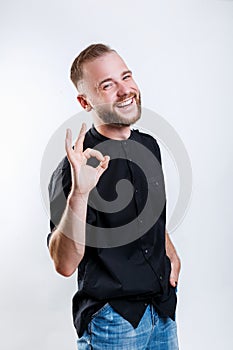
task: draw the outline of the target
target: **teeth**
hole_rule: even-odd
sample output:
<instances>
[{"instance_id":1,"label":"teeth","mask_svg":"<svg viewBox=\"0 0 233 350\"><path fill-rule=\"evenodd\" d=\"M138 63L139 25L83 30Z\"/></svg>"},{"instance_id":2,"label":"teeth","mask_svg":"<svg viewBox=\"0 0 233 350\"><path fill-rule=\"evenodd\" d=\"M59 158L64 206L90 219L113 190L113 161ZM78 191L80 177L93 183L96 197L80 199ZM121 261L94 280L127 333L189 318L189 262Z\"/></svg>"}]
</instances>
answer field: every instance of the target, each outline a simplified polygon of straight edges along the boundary
<instances>
[{"instance_id":1,"label":"teeth","mask_svg":"<svg viewBox=\"0 0 233 350\"><path fill-rule=\"evenodd\" d=\"M129 105L133 102L133 98L129 99L117 105L117 107L124 107Z\"/></svg>"}]
</instances>

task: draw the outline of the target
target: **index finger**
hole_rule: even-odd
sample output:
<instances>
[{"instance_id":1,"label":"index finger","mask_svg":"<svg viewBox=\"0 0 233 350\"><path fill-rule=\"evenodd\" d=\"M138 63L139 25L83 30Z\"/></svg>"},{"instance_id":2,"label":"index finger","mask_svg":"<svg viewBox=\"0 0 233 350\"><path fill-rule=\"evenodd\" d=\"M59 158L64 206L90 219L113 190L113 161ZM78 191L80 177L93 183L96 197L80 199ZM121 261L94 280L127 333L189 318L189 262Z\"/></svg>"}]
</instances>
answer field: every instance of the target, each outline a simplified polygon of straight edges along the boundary
<instances>
[{"instance_id":1,"label":"index finger","mask_svg":"<svg viewBox=\"0 0 233 350\"><path fill-rule=\"evenodd\" d=\"M78 136L76 141L75 142L74 146L74 150L78 152L83 152L83 144L85 136L86 130L86 124L84 123L83 122Z\"/></svg>"}]
</instances>

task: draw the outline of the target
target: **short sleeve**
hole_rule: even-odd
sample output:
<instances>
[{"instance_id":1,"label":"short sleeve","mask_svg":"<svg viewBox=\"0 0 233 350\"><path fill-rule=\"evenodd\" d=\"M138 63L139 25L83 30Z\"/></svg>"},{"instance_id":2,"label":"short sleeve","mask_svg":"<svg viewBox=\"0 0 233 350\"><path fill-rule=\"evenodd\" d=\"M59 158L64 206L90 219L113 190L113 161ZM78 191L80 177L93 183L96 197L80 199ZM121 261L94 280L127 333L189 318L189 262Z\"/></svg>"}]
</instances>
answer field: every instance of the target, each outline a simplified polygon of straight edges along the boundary
<instances>
[{"instance_id":1,"label":"short sleeve","mask_svg":"<svg viewBox=\"0 0 233 350\"><path fill-rule=\"evenodd\" d=\"M47 235L47 244L49 247L49 242L53 231L55 227L56 228L60 221L66 206L67 202L67 198L70 192L72 183L71 178L71 169L70 164L66 156L59 164L55 171L52 174L48 188L49 193L50 211L50 228L51 232ZM87 213L86 222L91 225L94 225L96 221L96 210L91 207L88 204L87 209Z\"/></svg>"},{"instance_id":2,"label":"short sleeve","mask_svg":"<svg viewBox=\"0 0 233 350\"><path fill-rule=\"evenodd\" d=\"M59 164L55 171L52 174L48 188L49 193L50 211L50 229L52 233L52 231L59 223L66 206L67 198L70 192L71 188L71 171L69 162L66 156ZM51 237L51 233L47 236L47 245Z\"/></svg>"}]
</instances>

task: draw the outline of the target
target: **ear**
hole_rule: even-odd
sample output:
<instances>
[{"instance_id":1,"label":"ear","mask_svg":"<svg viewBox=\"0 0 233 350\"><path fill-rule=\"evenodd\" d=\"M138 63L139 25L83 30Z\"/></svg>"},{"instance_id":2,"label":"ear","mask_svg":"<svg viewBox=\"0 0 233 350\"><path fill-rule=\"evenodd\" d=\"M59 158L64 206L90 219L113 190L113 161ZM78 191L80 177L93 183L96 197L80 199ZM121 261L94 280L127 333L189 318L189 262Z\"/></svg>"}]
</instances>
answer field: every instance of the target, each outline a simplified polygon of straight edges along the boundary
<instances>
[{"instance_id":1,"label":"ear","mask_svg":"<svg viewBox=\"0 0 233 350\"><path fill-rule=\"evenodd\" d=\"M80 94L80 95L77 96L77 99L83 108L84 109L88 112L91 111L92 107L88 101L87 100L85 96Z\"/></svg>"}]
</instances>

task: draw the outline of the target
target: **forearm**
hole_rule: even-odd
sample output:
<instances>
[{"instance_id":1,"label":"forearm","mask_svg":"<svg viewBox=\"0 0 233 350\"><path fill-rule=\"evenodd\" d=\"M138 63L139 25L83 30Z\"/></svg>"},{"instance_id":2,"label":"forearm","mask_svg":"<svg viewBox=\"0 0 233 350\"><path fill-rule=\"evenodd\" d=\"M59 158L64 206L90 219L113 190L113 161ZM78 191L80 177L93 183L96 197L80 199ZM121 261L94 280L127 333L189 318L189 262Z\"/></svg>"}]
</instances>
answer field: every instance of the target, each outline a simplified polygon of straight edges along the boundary
<instances>
[{"instance_id":1,"label":"forearm","mask_svg":"<svg viewBox=\"0 0 233 350\"><path fill-rule=\"evenodd\" d=\"M178 260L180 260L177 253L175 248L173 244L167 231L167 229L165 235L167 236L165 237L166 243L166 253L168 257L169 257L171 261Z\"/></svg>"},{"instance_id":2,"label":"forearm","mask_svg":"<svg viewBox=\"0 0 233 350\"><path fill-rule=\"evenodd\" d=\"M87 208L88 195L83 195L71 193L67 200L67 204L60 222L56 229L53 232L50 241L49 248L51 256L54 262L55 267L57 272L65 276L70 276L77 268L84 255L85 249L86 214Z\"/></svg>"},{"instance_id":3,"label":"forearm","mask_svg":"<svg viewBox=\"0 0 233 350\"><path fill-rule=\"evenodd\" d=\"M166 253L170 260L171 264L170 283L173 287L176 287L177 283L178 283L179 275L181 267L181 263L175 248L173 244L170 239L170 237L167 231L167 229L165 234L166 236Z\"/></svg>"}]
</instances>

